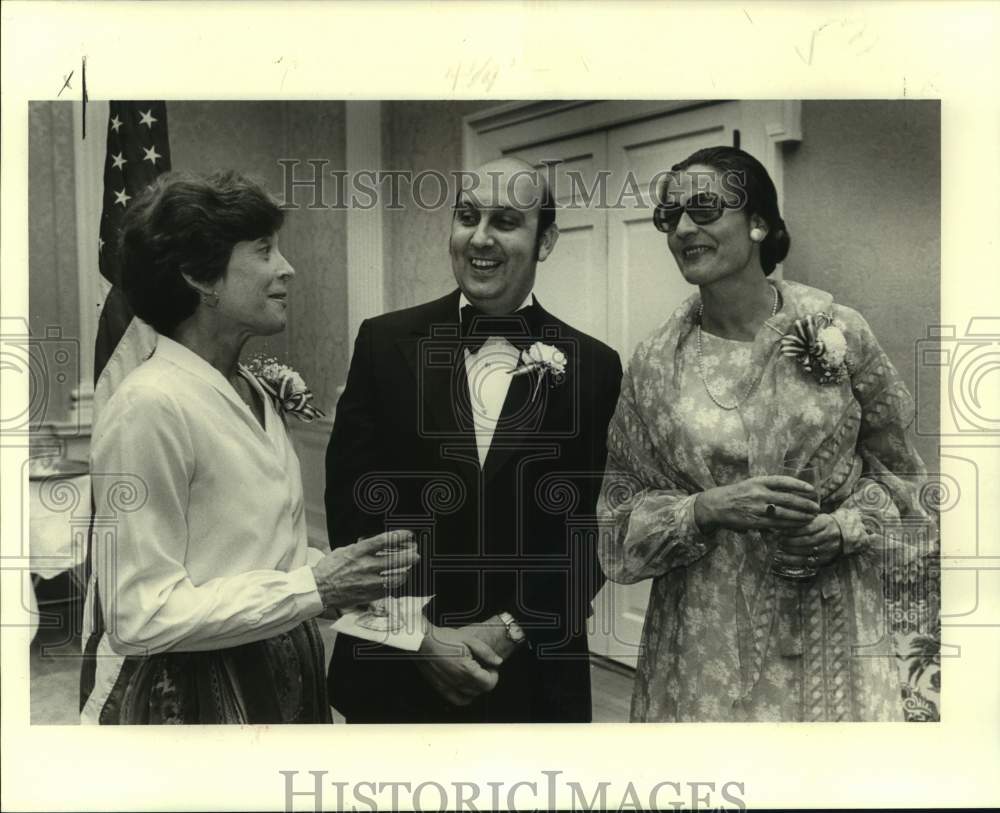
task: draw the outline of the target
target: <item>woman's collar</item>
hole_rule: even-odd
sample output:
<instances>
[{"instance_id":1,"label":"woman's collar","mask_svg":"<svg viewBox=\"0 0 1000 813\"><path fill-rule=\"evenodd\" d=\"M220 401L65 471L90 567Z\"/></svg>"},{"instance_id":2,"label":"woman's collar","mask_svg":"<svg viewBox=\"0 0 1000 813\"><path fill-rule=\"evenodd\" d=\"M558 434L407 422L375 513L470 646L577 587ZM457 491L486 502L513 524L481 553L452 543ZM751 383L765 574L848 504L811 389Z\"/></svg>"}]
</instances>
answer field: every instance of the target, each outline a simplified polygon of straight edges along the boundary
<instances>
[{"instance_id":1,"label":"woman's collar","mask_svg":"<svg viewBox=\"0 0 1000 813\"><path fill-rule=\"evenodd\" d=\"M160 333L158 337L156 353L166 360L194 375L215 387L228 397L240 400L225 375L202 357L184 345Z\"/></svg>"}]
</instances>

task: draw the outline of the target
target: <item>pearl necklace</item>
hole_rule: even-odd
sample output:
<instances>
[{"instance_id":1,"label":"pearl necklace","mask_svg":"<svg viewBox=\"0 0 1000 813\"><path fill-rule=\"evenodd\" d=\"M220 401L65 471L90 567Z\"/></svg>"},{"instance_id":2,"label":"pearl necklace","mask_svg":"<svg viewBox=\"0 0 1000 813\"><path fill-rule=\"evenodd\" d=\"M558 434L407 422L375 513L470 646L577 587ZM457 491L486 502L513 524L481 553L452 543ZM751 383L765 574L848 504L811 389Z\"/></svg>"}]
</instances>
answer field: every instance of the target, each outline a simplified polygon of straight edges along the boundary
<instances>
[{"instance_id":1,"label":"pearl necklace","mask_svg":"<svg viewBox=\"0 0 1000 813\"><path fill-rule=\"evenodd\" d=\"M697 338L697 369L701 380L709 397L715 405L724 410L730 411L738 408L751 394L758 384L763 375L763 370L760 376L750 382L742 396L733 404L724 404L712 391L704 371L702 340L702 329L701 325L703 312L703 303L700 303L698 313ZM776 286L772 285L773 299L773 304L769 319L773 318L777 313L779 305L779 295Z\"/></svg>"}]
</instances>

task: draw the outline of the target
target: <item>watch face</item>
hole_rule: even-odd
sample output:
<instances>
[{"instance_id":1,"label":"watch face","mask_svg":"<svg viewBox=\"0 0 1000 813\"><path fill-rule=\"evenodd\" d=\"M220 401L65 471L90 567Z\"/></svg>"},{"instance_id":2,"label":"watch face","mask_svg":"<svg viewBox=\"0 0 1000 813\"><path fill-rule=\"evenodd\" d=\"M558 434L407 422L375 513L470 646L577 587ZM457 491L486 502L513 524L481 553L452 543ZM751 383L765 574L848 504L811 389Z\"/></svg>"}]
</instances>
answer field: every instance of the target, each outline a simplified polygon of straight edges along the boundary
<instances>
[{"instance_id":1,"label":"watch face","mask_svg":"<svg viewBox=\"0 0 1000 813\"><path fill-rule=\"evenodd\" d=\"M525 634L512 615L507 612L503 612L498 615L500 621L505 625L506 634L509 640L516 644L522 643L526 638Z\"/></svg>"}]
</instances>

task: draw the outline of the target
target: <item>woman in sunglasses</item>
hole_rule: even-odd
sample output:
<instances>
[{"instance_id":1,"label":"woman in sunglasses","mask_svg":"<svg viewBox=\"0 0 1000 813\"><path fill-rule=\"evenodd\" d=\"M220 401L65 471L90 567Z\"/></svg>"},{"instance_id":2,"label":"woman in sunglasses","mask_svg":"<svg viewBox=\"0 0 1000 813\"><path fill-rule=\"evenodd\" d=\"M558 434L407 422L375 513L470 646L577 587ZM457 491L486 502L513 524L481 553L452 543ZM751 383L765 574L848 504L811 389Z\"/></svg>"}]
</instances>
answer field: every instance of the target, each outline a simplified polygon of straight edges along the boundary
<instances>
[{"instance_id":1,"label":"woman in sunglasses","mask_svg":"<svg viewBox=\"0 0 1000 813\"><path fill-rule=\"evenodd\" d=\"M862 317L821 290L768 278L791 246L772 182L762 164L741 150L721 147L701 150L674 166L661 186L654 218L683 277L699 290L637 349L622 383L622 392L609 434L609 460L600 510L611 531L602 538L601 562L610 580L627 583L653 579L631 708L634 721L903 720L900 679L891 649L885 642L884 576L918 578L936 543L935 523L918 498L925 467L905 435L913 405L902 381Z\"/></svg>"}]
</instances>

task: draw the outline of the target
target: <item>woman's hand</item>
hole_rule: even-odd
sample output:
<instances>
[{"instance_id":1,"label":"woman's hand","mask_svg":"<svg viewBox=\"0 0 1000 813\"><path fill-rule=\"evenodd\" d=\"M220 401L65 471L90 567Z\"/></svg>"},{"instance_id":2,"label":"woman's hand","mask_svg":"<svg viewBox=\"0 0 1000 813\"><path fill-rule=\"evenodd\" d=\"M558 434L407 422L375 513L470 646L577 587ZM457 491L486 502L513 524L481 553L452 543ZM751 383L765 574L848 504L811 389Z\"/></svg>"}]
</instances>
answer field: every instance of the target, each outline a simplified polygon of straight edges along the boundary
<instances>
[{"instance_id":1,"label":"woman's hand","mask_svg":"<svg viewBox=\"0 0 1000 813\"><path fill-rule=\"evenodd\" d=\"M808 525L819 511L814 488L805 482L789 476L773 475L750 478L730 485L712 488L698 494L694 504L695 520L700 529L707 532L722 528L739 531L752 530L772 530L785 532Z\"/></svg>"},{"instance_id":2,"label":"woman's hand","mask_svg":"<svg viewBox=\"0 0 1000 813\"><path fill-rule=\"evenodd\" d=\"M817 569L832 563L842 552L842 538L840 526L830 514L823 513L818 515L808 524L794 531L787 532L778 538L778 546L774 555L775 563L784 567Z\"/></svg>"},{"instance_id":3,"label":"woman's hand","mask_svg":"<svg viewBox=\"0 0 1000 813\"><path fill-rule=\"evenodd\" d=\"M385 596L389 590L402 584L406 579L410 569L419 559L411 531L392 531L331 551L312 568L317 586L325 607L343 608L364 604Z\"/></svg>"}]
</instances>

